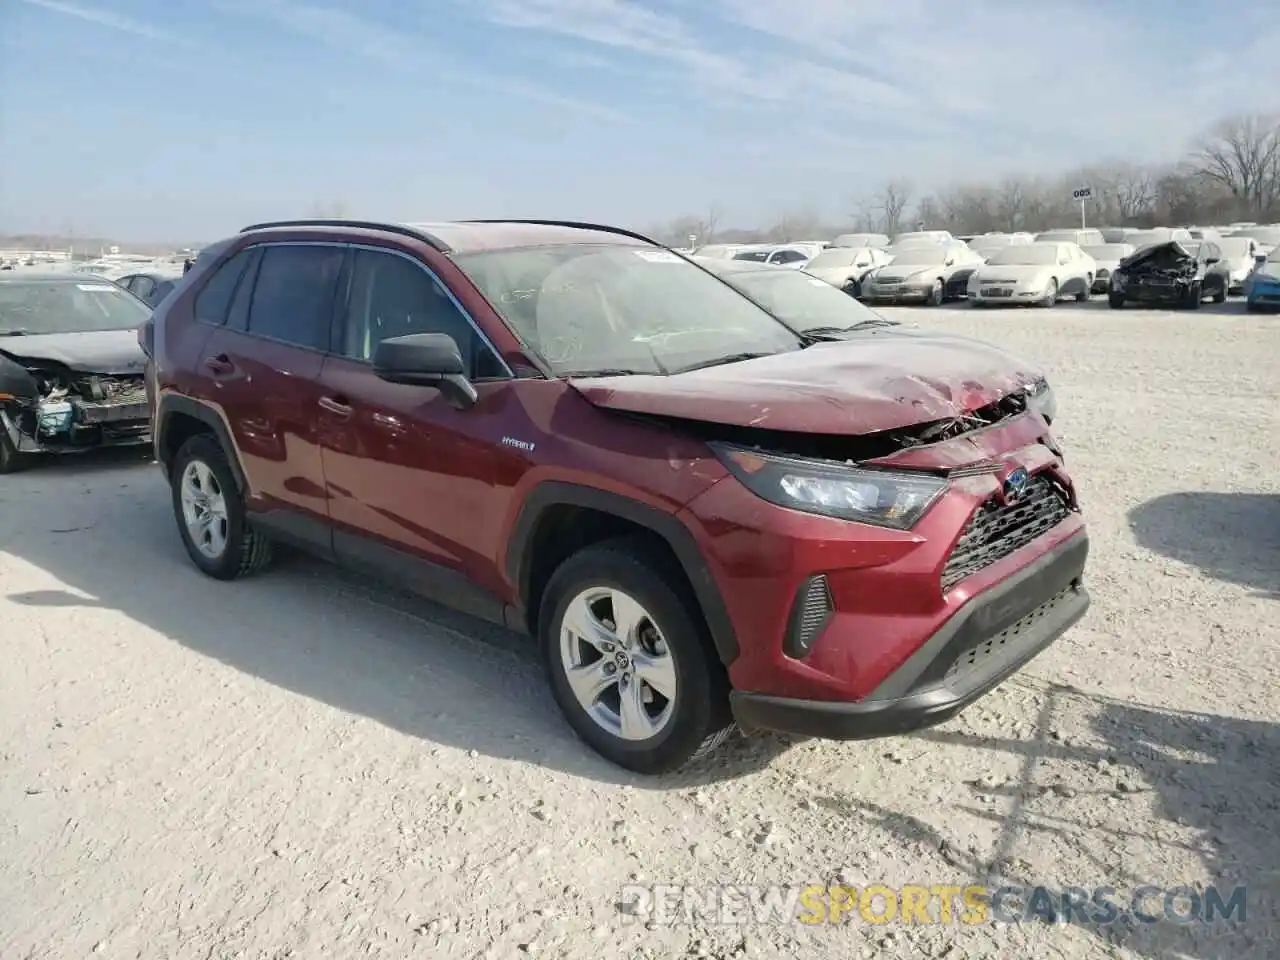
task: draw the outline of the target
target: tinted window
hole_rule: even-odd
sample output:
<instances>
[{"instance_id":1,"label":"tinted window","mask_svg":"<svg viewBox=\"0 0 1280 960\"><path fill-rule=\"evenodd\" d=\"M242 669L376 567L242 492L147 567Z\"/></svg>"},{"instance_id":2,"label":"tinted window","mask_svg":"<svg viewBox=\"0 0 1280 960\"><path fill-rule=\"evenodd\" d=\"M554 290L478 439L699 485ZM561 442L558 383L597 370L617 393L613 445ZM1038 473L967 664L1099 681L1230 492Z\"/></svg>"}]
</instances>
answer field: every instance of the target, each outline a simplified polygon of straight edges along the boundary
<instances>
[{"instance_id":1,"label":"tinted window","mask_svg":"<svg viewBox=\"0 0 1280 960\"><path fill-rule=\"evenodd\" d=\"M780 251L774 255L773 262L782 264L805 260L806 258L804 254L797 251Z\"/></svg>"},{"instance_id":2,"label":"tinted window","mask_svg":"<svg viewBox=\"0 0 1280 960\"><path fill-rule=\"evenodd\" d=\"M479 379L505 376L497 358L484 342L438 280L419 265L399 255L365 250L356 250L341 348L342 355L361 360L371 360L375 348L383 339L421 333L440 333L450 335L457 344L469 379Z\"/></svg>"},{"instance_id":3,"label":"tinted window","mask_svg":"<svg viewBox=\"0 0 1280 960\"><path fill-rule=\"evenodd\" d=\"M198 321L218 325L224 324L238 282L249 260L249 251L242 251L227 261L213 273L195 299L194 316Z\"/></svg>"},{"instance_id":4,"label":"tinted window","mask_svg":"<svg viewBox=\"0 0 1280 960\"><path fill-rule=\"evenodd\" d=\"M146 299L153 293L155 286L154 281L147 277L139 276L132 279L130 287L131 291L140 297Z\"/></svg>"},{"instance_id":5,"label":"tinted window","mask_svg":"<svg viewBox=\"0 0 1280 960\"><path fill-rule=\"evenodd\" d=\"M302 245L265 246L255 282L248 320L249 333L312 349L328 350L330 323L337 280L345 253L344 248L337 246Z\"/></svg>"}]
</instances>

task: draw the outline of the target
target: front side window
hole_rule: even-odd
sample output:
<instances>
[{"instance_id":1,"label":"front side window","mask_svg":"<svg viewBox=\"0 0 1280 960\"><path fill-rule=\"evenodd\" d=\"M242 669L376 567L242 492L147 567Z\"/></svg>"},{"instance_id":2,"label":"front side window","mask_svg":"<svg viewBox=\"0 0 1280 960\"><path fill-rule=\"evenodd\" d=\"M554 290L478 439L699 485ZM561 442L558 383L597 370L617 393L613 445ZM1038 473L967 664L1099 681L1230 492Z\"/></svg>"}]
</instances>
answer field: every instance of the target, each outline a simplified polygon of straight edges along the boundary
<instances>
[{"instance_id":1,"label":"front side window","mask_svg":"<svg viewBox=\"0 0 1280 960\"><path fill-rule=\"evenodd\" d=\"M134 296L109 281L86 277L73 280L0 281L0 336L12 336L88 332L135 329L148 320L151 311Z\"/></svg>"},{"instance_id":2,"label":"front side window","mask_svg":"<svg viewBox=\"0 0 1280 960\"><path fill-rule=\"evenodd\" d=\"M399 255L366 250L356 250L340 353L350 358L365 361L371 360L378 344L384 339L422 333L440 333L452 337L458 347L469 379L486 379L504 376L500 362L438 280L422 267Z\"/></svg>"},{"instance_id":3,"label":"front side window","mask_svg":"<svg viewBox=\"0 0 1280 960\"><path fill-rule=\"evenodd\" d=\"M666 250L605 244L547 246L456 255L455 259L515 333L559 375L588 375L600 372L665 374L726 361L745 354L769 355L802 347L800 338L766 311L700 267Z\"/></svg>"},{"instance_id":4,"label":"front side window","mask_svg":"<svg viewBox=\"0 0 1280 960\"><path fill-rule=\"evenodd\" d=\"M252 250L243 250L221 265L208 279L195 298L194 315L197 321L221 326L226 322L230 306L238 284L252 256Z\"/></svg>"},{"instance_id":5,"label":"front side window","mask_svg":"<svg viewBox=\"0 0 1280 960\"><path fill-rule=\"evenodd\" d=\"M343 247L324 245L281 245L265 246L253 291L248 320L248 333L319 351L328 349L331 320L337 280L345 254Z\"/></svg>"}]
</instances>

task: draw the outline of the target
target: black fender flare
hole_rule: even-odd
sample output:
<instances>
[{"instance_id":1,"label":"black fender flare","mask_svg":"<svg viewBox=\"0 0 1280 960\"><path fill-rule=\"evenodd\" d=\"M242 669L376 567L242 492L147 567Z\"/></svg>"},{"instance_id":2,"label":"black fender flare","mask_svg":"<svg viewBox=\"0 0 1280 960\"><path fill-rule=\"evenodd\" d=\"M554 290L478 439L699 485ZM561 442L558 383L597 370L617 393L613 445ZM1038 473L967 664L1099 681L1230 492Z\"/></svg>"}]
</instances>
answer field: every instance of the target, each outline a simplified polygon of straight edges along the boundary
<instances>
[{"instance_id":1,"label":"black fender flare","mask_svg":"<svg viewBox=\"0 0 1280 960\"><path fill-rule=\"evenodd\" d=\"M169 394L160 396L154 426L156 456L168 471L169 463L161 458L161 453L165 448L165 434L173 415L178 414L192 417L208 427L218 440L225 454L239 492L243 495L247 492L247 482L231 432L222 414L213 407L187 396Z\"/></svg>"},{"instance_id":2,"label":"black fender flare","mask_svg":"<svg viewBox=\"0 0 1280 960\"><path fill-rule=\"evenodd\" d=\"M675 515L615 493L579 484L546 480L534 487L525 498L509 537L505 562L509 579L517 588L523 603L529 595L534 537L539 522L548 509L557 506L576 506L614 515L646 529L662 538L672 550L691 585L719 657L726 667L738 657L739 649L736 633L720 590L691 532Z\"/></svg>"}]
</instances>

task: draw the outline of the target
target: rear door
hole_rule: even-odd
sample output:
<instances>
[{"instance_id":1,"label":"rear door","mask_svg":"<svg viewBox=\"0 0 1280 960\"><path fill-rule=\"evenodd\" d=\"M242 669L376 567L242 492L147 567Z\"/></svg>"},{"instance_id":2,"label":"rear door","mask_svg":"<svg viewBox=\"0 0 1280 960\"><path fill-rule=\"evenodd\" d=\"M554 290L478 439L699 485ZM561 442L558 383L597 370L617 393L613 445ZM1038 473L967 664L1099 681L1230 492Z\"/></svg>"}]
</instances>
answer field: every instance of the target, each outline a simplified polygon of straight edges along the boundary
<instances>
[{"instance_id":1,"label":"rear door","mask_svg":"<svg viewBox=\"0 0 1280 960\"><path fill-rule=\"evenodd\" d=\"M339 560L362 566L394 567L391 572L413 577L418 588L432 594L443 582L462 592L470 580L497 594L504 586L495 560L508 510L508 492L495 483L496 458L518 456L521 452L501 445L514 416L510 370L445 285L421 261L389 248L355 247L340 325L322 374L322 447L335 551ZM374 376L370 359L382 339L415 333L446 333L455 339L480 400L470 409L458 410L435 388L389 383ZM457 606L468 606L466 594L441 598ZM404 554L428 562L431 566L406 564Z\"/></svg>"},{"instance_id":2,"label":"rear door","mask_svg":"<svg viewBox=\"0 0 1280 960\"><path fill-rule=\"evenodd\" d=\"M344 245L331 243L276 242L259 245L236 291L227 322L216 328L205 344L200 363L224 414L250 486L249 507L279 533L325 551L332 545L318 435L320 375L330 340L335 296L348 252Z\"/></svg>"}]
</instances>

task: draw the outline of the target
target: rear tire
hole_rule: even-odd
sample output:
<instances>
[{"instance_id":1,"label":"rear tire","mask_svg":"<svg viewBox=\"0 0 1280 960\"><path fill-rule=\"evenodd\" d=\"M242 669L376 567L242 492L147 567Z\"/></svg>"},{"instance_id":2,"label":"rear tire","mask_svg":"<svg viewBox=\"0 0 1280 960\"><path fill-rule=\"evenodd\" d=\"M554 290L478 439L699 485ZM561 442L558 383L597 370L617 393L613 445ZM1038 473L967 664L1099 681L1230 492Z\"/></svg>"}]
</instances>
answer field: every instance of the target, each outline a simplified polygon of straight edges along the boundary
<instances>
[{"instance_id":1,"label":"rear tire","mask_svg":"<svg viewBox=\"0 0 1280 960\"><path fill-rule=\"evenodd\" d=\"M212 435L201 434L187 439L175 457L170 472L173 509L183 543L193 563L205 574L218 580L232 580L255 573L267 565L271 558L271 544L267 538L248 524L243 499L238 490L224 450Z\"/></svg>"},{"instance_id":2,"label":"rear tire","mask_svg":"<svg viewBox=\"0 0 1280 960\"><path fill-rule=\"evenodd\" d=\"M1093 278L1090 276L1086 276L1084 284L1079 292L1075 296L1076 302L1088 302L1091 297Z\"/></svg>"},{"instance_id":3,"label":"rear tire","mask_svg":"<svg viewBox=\"0 0 1280 960\"><path fill-rule=\"evenodd\" d=\"M538 634L544 665L555 701L578 737L608 761L634 772L648 775L672 772L714 751L733 728L726 673L713 652L708 630L687 587L667 572L671 565L642 539L623 538L587 547L567 559L551 576L541 605ZM570 675L578 671L584 680L571 685Z\"/></svg>"},{"instance_id":4,"label":"rear tire","mask_svg":"<svg viewBox=\"0 0 1280 960\"><path fill-rule=\"evenodd\" d=\"M31 463L31 455L17 450L4 426L0 424L0 475L15 473L27 468Z\"/></svg>"}]
</instances>

